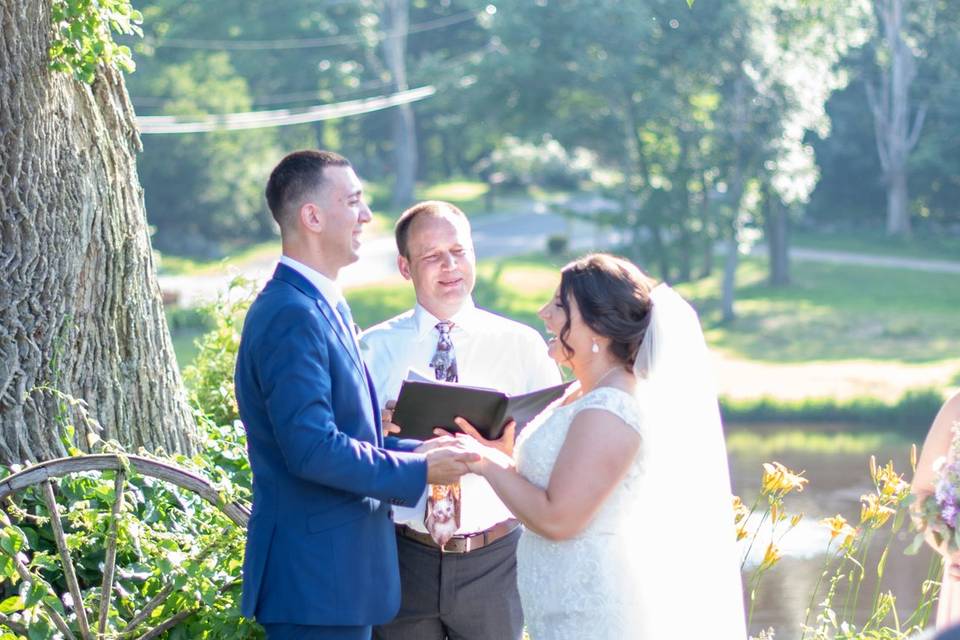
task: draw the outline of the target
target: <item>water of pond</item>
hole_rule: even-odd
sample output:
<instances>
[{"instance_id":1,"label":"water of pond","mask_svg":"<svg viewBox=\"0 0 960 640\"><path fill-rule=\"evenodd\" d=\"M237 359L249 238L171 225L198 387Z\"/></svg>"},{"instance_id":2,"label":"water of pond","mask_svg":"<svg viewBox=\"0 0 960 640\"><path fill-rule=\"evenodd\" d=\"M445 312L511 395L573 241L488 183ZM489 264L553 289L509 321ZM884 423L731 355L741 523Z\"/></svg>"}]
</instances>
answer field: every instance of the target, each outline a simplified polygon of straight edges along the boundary
<instances>
[{"instance_id":1,"label":"water of pond","mask_svg":"<svg viewBox=\"0 0 960 640\"><path fill-rule=\"evenodd\" d=\"M912 475L909 460L910 440L903 437L864 434L862 427L834 425L830 431L857 435L853 439L818 435L805 442L803 436L791 438L792 445L772 449L766 445L786 428L780 425L754 425L740 428L728 426L732 477L735 491L749 506L759 491L762 462L776 460L796 471L804 470L809 483L803 492L787 496L786 503L790 513L804 512L802 523L781 540L784 558L764 577L758 594L750 630L752 634L773 626L777 639L798 638L814 588L823 570L829 533L818 521L839 513L854 525L860 521L860 496L874 490L869 471L869 456L874 453L880 465L892 459L895 469L909 481ZM902 553L913 539L913 533L904 528L893 540L881 585L883 591L892 591L896 598L896 608L902 621L912 613L920 596L920 589L930 568L931 555L925 547L916 557ZM880 554L890 533L886 526L872 544L855 623L862 624L872 602L877 581L876 570ZM803 434L816 433L824 428L819 425L789 425L789 431ZM734 443L737 432L757 437L753 447L750 438ZM753 555L762 554L766 543L757 543ZM816 602L823 601L826 589L822 586Z\"/></svg>"}]
</instances>

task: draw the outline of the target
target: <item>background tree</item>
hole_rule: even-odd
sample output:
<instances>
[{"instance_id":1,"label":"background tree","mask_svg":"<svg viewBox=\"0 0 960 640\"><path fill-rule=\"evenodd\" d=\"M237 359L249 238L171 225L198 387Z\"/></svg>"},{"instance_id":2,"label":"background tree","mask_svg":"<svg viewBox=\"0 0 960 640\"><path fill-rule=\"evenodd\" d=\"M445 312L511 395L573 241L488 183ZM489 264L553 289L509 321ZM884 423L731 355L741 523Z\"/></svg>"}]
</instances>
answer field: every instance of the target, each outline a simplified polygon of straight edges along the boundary
<instances>
[{"instance_id":1,"label":"background tree","mask_svg":"<svg viewBox=\"0 0 960 640\"><path fill-rule=\"evenodd\" d=\"M138 17L124 1L95 3L54 1L34 0L10 0L0 5L0 126L4 143L0 188L0 236L5 281L0 293L0 462L10 463L49 458L62 454L63 401L43 386L82 399L103 428L102 438L116 438L128 447L189 451L195 427L183 394L157 287L134 156L139 146L133 115L117 65L126 52L114 48L106 24L131 25ZM89 425L76 424L79 444L85 445ZM51 67L51 50L56 67L93 82L89 85Z\"/></svg>"},{"instance_id":2,"label":"background tree","mask_svg":"<svg viewBox=\"0 0 960 640\"><path fill-rule=\"evenodd\" d=\"M876 0L877 18L883 29L880 90L871 82L867 81L867 95L874 122L876 143L887 192L887 234L892 235L909 235L911 231L907 174L907 164L910 153L916 145L922 129L927 108L923 102L914 112L911 108L910 88L917 74L916 62L906 34L908 17L904 0Z\"/></svg>"}]
</instances>

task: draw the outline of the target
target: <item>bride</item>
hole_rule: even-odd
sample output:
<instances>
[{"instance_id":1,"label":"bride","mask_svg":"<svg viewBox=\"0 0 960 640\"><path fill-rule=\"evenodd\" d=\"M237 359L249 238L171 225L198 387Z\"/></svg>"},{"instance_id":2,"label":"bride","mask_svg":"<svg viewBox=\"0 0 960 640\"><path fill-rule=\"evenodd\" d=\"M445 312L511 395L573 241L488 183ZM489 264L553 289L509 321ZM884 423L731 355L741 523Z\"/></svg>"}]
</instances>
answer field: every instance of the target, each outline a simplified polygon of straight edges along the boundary
<instances>
[{"instance_id":1,"label":"bride","mask_svg":"<svg viewBox=\"0 0 960 640\"><path fill-rule=\"evenodd\" d=\"M656 284L629 261L596 253L564 266L557 294L538 313L555 337L549 344L550 356L572 370L578 384L524 428L515 443L483 441L469 423L458 421L482 455L470 470L484 476L525 527L517 552L518 582L527 627L533 640L720 638L742 640L746 637L740 579L736 557L729 477L715 390L709 381L707 351L695 312L669 286Z\"/></svg>"}]
</instances>

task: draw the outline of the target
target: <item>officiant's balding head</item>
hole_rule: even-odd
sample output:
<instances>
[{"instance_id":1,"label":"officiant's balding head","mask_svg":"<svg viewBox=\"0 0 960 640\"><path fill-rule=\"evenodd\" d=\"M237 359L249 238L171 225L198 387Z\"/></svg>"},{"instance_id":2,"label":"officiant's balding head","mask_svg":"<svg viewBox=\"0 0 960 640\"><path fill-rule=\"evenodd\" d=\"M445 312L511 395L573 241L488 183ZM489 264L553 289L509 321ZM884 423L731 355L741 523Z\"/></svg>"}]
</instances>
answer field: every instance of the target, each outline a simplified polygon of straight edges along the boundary
<instances>
[{"instance_id":1,"label":"officiant's balding head","mask_svg":"<svg viewBox=\"0 0 960 640\"><path fill-rule=\"evenodd\" d=\"M440 320L450 320L470 298L475 284L475 256L469 221L460 209L449 203L438 201L427 201L416 204L402 213L395 226L395 234L398 251L398 267L404 278L412 281L419 304Z\"/></svg>"}]
</instances>

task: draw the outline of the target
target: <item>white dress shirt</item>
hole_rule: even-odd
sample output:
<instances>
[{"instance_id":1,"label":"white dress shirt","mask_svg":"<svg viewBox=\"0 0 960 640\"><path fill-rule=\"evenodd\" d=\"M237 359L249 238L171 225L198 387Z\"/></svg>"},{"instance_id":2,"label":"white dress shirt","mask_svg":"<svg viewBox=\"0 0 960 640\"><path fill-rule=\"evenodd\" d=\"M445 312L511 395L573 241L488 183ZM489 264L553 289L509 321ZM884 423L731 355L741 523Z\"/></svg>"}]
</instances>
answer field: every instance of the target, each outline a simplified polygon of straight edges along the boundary
<instances>
[{"instance_id":1,"label":"white dress shirt","mask_svg":"<svg viewBox=\"0 0 960 640\"><path fill-rule=\"evenodd\" d=\"M279 262L293 269L305 277L322 295L336 317L342 329L349 335L355 335L352 327L346 327L337 309L339 303L347 304L339 284L312 268L286 255L281 255Z\"/></svg>"},{"instance_id":2,"label":"white dress shirt","mask_svg":"<svg viewBox=\"0 0 960 640\"><path fill-rule=\"evenodd\" d=\"M460 311L450 319L453 324L450 334L458 369L458 382L465 385L497 389L511 395L532 391L561 383L561 379L557 364L548 356L546 344L539 333L530 327L475 307L469 300ZM410 367L430 376L429 363L435 352L439 335L436 325L439 320L418 304L413 309L369 329L360 336L361 352L368 366L381 406L397 398L402 383ZM467 534L482 531L513 516L484 478L469 473L461 479L461 526L456 533ZM410 514L407 525L426 533L423 523L423 500L416 511ZM399 521L399 509L394 518Z\"/></svg>"},{"instance_id":3,"label":"white dress shirt","mask_svg":"<svg viewBox=\"0 0 960 640\"><path fill-rule=\"evenodd\" d=\"M338 304L347 304L339 285L334 281L308 266L283 254L280 259L281 263L295 270L303 276L318 290L332 310L333 314L341 328L345 331L346 335L351 336L358 353L360 353L356 334L353 326L347 327L338 309ZM373 406L373 401L364 383L364 395L369 398L368 406L375 412L380 409Z\"/></svg>"}]
</instances>

